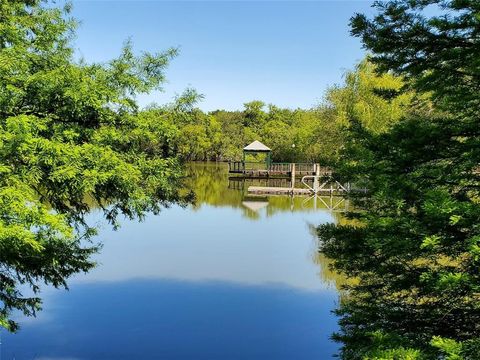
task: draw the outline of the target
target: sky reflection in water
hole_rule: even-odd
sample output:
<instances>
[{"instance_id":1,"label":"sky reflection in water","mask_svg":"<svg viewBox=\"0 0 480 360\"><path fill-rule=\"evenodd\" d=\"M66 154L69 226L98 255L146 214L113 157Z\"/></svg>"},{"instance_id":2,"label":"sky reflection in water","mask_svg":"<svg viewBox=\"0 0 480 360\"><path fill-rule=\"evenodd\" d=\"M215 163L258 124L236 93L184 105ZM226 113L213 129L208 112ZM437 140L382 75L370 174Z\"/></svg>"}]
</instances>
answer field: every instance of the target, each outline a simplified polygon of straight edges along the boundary
<instances>
[{"instance_id":1,"label":"sky reflection in water","mask_svg":"<svg viewBox=\"0 0 480 360\"><path fill-rule=\"evenodd\" d=\"M304 199L273 198L257 200L268 204L255 211L241 204L246 200L241 191L230 189L224 167L206 167L194 168L198 176L192 186L199 194L196 208L183 209L176 207L165 210L158 216L149 216L143 223L125 222L119 231L113 232L106 226L99 236L105 246L98 256L99 267L88 274L78 276L70 282L71 292L47 289L44 294L44 309L37 318L22 321L22 330L16 335L3 334L2 359L269 359L330 359L338 346L328 339L336 327L336 318L330 313L338 299L336 287L341 280L329 271L325 260L317 255L311 226L334 220L333 214L326 210L313 210L313 204L305 203Z\"/></svg>"}]
</instances>

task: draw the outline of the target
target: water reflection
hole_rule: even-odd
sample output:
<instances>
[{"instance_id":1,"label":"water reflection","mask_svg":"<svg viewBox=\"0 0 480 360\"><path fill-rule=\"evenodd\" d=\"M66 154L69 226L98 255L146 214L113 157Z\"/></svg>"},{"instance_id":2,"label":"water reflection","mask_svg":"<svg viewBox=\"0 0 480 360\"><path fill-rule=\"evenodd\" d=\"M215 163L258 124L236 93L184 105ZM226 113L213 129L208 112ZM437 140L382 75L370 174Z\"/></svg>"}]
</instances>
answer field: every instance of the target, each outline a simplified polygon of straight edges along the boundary
<instances>
[{"instance_id":1,"label":"water reflection","mask_svg":"<svg viewBox=\"0 0 480 360\"><path fill-rule=\"evenodd\" d=\"M336 297L335 292L305 292L281 286L249 286L220 282L184 282L165 280L132 280L121 282L88 284L77 286L66 296L57 296L50 302L49 309L39 317L39 321L28 323L20 334L4 337L4 359L113 359L329 359L336 347L328 341L329 334L336 328L335 321L329 313L329 307L321 304L332 305Z\"/></svg>"},{"instance_id":2,"label":"water reflection","mask_svg":"<svg viewBox=\"0 0 480 360\"><path fill-rule=\"evenodd\" d=\"M316 250L316 236L313 228L321 223L338 221L340 215L305 197L249 197L240 189L229 188L226 166L194 164L190 168L189 186L197 194L197 204L191 208L171 207L157 216L148 216L143 223L124 221L120 230L115 233L105 226L99 237L104 246L98 257L99 266L88 274L72 279L70 292L49 290L44 295L44 310L37 319L24 321L20 334L4 336L2 359L187 359L329 359L338 347L328 338L336 328L336 318L330 313L338 299L337 289L343 279L327 269L329 264ZM96 215L92 214L91 222L96 222Z\"/></svg>"},{"instance_id":3,"label":"water reflection","mask_svg":"<svg viewBox=\"0 0 480 360\"><path fill-rule=\"evenodd\" d=\"M322 210L328 211L337 222L342 216L336 213L347 210L350 203L341 197L319 196L252 196L247 194L248 186L264 186L291 187L291 182L287 179L244 179L228 176L228 165L224 163L206 162L208 163L192 163L188 165L187 187L194 190L197 200L195 208L200 208L206 204L217 207L241 207L245 201L267 203L261 207L266 209L263 215L268 217L283 212L308 212ZM244 216L253 219L259 219L262 214L245 206ZM303 187L299 179L297 179L296 187Z\"/></svg>"},{"instance_id":4,"label":"water reflection","mask_svg":"<svg viewBox=\"0 0 480 360\"><path fill-rule=\"evenodd\" d=\"M318 269L325 270L326 266L312 262L312 254L316 253L316 242L309 229L311 225L334 221L332 215L326 212L307 212L279 213L275 216L264 218L260 221L253 221L243 216L247 210L240 203L238 208L216 207L204 204L201 209L195 211L175 207L163 212L160 216L149 217L143 222L125 222L119 232L106 232L100 235L104 246L98 258L100 265L86 276L79 276L73 281L122 281L137 278L153 278L191 280L218 280L249 284L280 283L302 289L316 290L336 286L331 282L318 281ZM264 213L268 207L258 210Z\"/></svg>"}]
</instances>

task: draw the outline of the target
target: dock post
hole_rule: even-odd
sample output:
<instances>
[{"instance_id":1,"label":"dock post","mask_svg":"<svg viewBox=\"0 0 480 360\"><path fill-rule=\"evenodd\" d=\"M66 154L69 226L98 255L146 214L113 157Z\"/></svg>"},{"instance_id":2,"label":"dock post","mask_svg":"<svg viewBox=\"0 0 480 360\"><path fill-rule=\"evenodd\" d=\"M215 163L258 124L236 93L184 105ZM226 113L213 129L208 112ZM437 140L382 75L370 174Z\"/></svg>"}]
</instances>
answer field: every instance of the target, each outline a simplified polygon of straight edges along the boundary
<instances>
[{"instance_id":1,"label":"dock post","mask_svg":"<svg viewBox=\"0 0 480 360\"><path fill-rule=\"evenodd\" d=\"M314 166L314 179L313 188L315 193L318 191L319 185L320 167L320 164L315 163Z\"/></svg>"},{"instance_id":2,"label":"dock post","mask_svg":"<svg viewBox=\"0 0 480 360\"><path fill-rule=\"evenodd\" d=\"M290 164L291 168L291 187L292 189L295 188L295 163L292 163Z\"/></svg>"}]
</instances>

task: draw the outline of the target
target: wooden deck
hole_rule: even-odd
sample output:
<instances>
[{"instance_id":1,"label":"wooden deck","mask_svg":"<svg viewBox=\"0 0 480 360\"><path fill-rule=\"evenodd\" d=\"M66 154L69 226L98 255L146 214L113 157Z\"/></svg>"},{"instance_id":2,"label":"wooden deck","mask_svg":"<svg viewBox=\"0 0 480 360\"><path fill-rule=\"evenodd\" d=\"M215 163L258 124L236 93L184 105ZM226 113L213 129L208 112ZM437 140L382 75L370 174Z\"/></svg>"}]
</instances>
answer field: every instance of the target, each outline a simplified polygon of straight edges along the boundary
<instances>
[{"instance_id":1,"label":"wooden deck","mask_svg":"<svg viewBox=\"0 0 480 360\"><path fill-rule=\"evenodd\" d=\"M260 163L252 163L240 161L229 162L229 173L236 174L241 177L247 177L252 178L259 177L278 177L289 178L293 176L301 177L304 176L319 175L324 176L331 175L331 169L325 167L321 167L317 164L311 163L271 163L267 165Z\"/></svg>"}]
</instances>

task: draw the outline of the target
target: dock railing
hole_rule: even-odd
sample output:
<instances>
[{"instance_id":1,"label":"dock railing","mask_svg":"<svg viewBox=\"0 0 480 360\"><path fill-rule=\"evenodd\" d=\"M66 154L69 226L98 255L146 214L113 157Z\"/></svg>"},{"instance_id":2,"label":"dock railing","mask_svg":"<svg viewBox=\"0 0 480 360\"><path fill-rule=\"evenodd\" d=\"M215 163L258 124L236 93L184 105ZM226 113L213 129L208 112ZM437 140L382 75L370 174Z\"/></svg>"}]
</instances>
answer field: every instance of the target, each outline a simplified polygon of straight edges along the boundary
<instances>
[{"instance_id":1,"label":"dock railing","mask_svg":"<svg viewBox=\"0 0 480 360\"><path fill-rule=\"evenodd\" d=\"M289 163L271 163L268 169L270 173L275 174L288 174L290 171L291 173L291 164Z\"/></svg>"},{"instance_id":2,"label":"dock railing","mask_svg":"<svg viewBox=\"0 0 480 360\"><path fill-rule=\"evenodd\" d=\"M317 164L316 174L319 176L325 177L328 176L332 176L333 172L331 168L323 166L320 166Z\"/></svg>"},{"instance_id":3,"label":"dock railing","mask_svg":"<svg viewBox=\"0 0 480 360\"><path fill-rule=\"evenodd\" d=\"M313 163L295 163L295 172L298 174L314 174L315 172L315 166L317 166Z\"/></svg>"},{"instance_id":4,"label":"dock railing","mask_svg":"<svg viewBox=\"0 0 480 360\"><path fill-rule=\"evenodd\" d=\"M298 163L276 162L268 164L261 162L259 162L229 161L229 173L239 173L244 174L250 172L260 172L269 175L281 175L290 176L292 172L294 166L296 175L310 175L329 176L333 173L330 168L318 166L320 164L310 163Z\"/></svg>"},{"instance_id":5,"label":"dock railing","mask_svg":"<svg viewBox=\"0 0 480 360\"><path fill-rule=\"evenodd\" d=\"M269 169L266 163L262 162L254 162L234 161L230 161L229 164L229 172L232 173L244 173L250 171L263 171L265 172L269 170Z\"/></svg>"}]
</instances>

